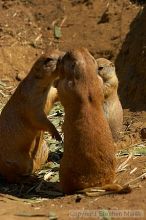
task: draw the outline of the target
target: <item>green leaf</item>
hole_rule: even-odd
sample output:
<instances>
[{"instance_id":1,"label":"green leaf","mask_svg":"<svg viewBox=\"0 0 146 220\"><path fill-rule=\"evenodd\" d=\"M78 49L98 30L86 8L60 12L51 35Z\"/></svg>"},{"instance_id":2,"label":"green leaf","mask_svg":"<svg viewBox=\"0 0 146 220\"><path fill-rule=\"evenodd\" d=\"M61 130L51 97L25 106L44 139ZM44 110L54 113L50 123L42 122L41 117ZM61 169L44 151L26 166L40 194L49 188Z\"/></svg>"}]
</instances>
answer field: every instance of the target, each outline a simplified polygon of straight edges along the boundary
<instances>
[{"instance_id":1,"label":"green leaf","mask_svg":"<svg viewBox=\"0 0 146 220\"><path fill-rule=\"evenodd\" d=\"M60 39L62 35L61 31L61 27L60 27L56 25L54 25L54 34L55 38L59 39L59 37Z\"/></svg>"},{"instance_id":2,"label":"green leaf","mask_svg":"<svg viewBox=\"0 0 146 220\"><path fill-rule=\"evenodd\" d=\"M146 147L135 147L133 150L133 155L136 156L146 156Z\"/></svg>"}]
</instances>

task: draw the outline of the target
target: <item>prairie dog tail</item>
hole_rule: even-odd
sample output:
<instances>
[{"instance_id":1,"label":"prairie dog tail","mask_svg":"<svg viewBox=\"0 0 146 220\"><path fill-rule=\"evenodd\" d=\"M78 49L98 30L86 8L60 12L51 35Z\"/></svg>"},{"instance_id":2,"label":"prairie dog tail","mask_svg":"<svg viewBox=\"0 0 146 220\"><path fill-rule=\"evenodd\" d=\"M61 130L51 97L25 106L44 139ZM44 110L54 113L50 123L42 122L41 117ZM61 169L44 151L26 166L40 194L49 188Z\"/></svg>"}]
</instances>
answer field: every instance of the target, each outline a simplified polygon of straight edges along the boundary
<instances>
[{"instance_id":1,"label":"prairie dog tail","mask_svg":"<svg viewBox=\"0 0 146 220\"><path fill-rule=\"evenodd\" d=\"M121 185L113 183L114 184L107 184L101 187L94 187L88 188L81 190L77 191L77 193L80 193L91 197L104 195L109 194L126 194L131 192L132 190L132 188L128 185L121 186Z\"/></svg>"}]
</instances>

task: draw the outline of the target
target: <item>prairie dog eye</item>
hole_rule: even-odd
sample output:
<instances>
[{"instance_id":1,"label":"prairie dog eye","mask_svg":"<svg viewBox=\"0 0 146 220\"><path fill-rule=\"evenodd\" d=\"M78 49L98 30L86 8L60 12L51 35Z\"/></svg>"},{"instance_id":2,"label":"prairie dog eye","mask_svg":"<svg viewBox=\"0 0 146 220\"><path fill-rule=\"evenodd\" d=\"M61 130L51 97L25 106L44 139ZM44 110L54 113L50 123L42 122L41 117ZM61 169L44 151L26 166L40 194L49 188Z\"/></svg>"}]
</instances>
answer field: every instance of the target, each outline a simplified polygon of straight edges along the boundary
<instances>
[{"instance_id":1,"label":"prairie dog eye","mask_svg":"<svg viewBox=\"0 0 146 220\"><path fill-rule=\"evenodd\" d=\"M98 69L99 71L103 70L104 67L100 66Z\"/></svg>"},{"instance_id":2,"label":"prairie dog eye","mask_svg":"<svg viewBox=\"0 0 146 220\"><path fill-rule=\"evenodd\" d=\"M47 65L49 62L54 60L55 59L48 57L50 58L48 58L44 61L44 65Z\"/></svg>"}]
</instances>

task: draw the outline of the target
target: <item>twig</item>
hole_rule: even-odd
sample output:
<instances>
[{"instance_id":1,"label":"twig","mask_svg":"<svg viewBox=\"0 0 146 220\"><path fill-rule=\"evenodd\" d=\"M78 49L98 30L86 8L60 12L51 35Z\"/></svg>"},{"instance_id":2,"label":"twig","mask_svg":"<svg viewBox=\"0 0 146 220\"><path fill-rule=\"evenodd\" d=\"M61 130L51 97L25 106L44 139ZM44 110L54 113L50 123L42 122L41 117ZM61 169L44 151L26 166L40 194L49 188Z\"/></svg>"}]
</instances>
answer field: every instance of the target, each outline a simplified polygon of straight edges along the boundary
<instances>
[{"instance_id":1,"label":"twig","mask_svg":"<svg viewBox=\"0 0 146 220\"><path fill-rule=\"evenodd\" d=\"M121 164L119 166L117 169L116 173L117 171L117 173L122 171L122 170L128 166L128 164L127 164L130 159L132 158L133 154L132 152L131 152L126 160Z\"/></svg>"},{"instance_id":2,"label":"twig","mask_svg":"<svg viewBox=\"0 0 146 220\"><path fill-rule=\"evenodd\" d=\"M136 181L140 180L141 179L145 179L146 177L146 173L143 173L143 174L134 179L130 181L123 185L125 186L126 185L130 185L130 184L135 182Z\"/></svg>"}]
</instances>

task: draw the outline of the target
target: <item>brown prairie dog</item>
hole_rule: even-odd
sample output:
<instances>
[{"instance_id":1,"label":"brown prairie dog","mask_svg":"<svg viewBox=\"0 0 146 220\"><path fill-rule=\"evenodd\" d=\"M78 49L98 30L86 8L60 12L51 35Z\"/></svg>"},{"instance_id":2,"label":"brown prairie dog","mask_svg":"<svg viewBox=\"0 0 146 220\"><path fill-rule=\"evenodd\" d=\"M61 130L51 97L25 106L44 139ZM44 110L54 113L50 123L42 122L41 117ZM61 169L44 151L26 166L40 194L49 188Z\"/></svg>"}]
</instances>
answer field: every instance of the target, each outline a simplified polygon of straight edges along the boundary
<instances>
[{"instance_id":1,"label":"brown prairie dog","mask_svg":"<svg viewBox=\"0 0 146 220\"><path fill-rule=\"evenodd\" d=\"M64 108L65 112L64 127L63 126L64 134L64 152L60 167L60 181L62 189L64 193L72 193L89 187L100 186L113 183L115 175L115 154L114 145L111 132L107 121L104 116L103 105L104 97L103 92L102 81L97 77L96 72L97 64L95 60L88 51L86 48L76 49L66 53L59 64L58 62L60 79L57 86L60 100Z\"/></svg>"},{"instance_id":2,"label":"brown prairie dog","mask_svg":"<svg viewBox=\"0 0 146 220\"><path fill-rule=\"evenodd\" d=\"M116 75L115 68L114 64L110 61L104 58L100 58L95 61L97 61L98 71L98 75L102 78L103 82L104 90L104 110L105 114L110 126L114 140L117 141L119 132L122 131L123 121L123 111L118 95L117 91L118 87L118 79Z\"/></svg>"},{"instance_id":3,"label":"brown prairie dog","mask_svg":"<svg viewBox=\"0 0 146 220\"><path fill-rule=\"evenodd\" d=\"M29 175L33 173L40 168L43 163L47 160L48 156L48 149L43 139L43 131L48 131L54 137L58 140L62 140L60 136L54 125L48 120L46 114L51 108L53 104L53 101L49 103L48 107L46 109L46 103L49 96L51 97L52 90L50 90L52 83L56 79L57 75L57 71L55 71L57 60L57 58L50 57L50 55L45 54L40 57L35 63L29 73L26 77L18 86L16 90L4 108L1 114L0 119L0 174L4 176L9 181L14 182L18 182L22 176Z\"/></svg>"}]
</instances>

